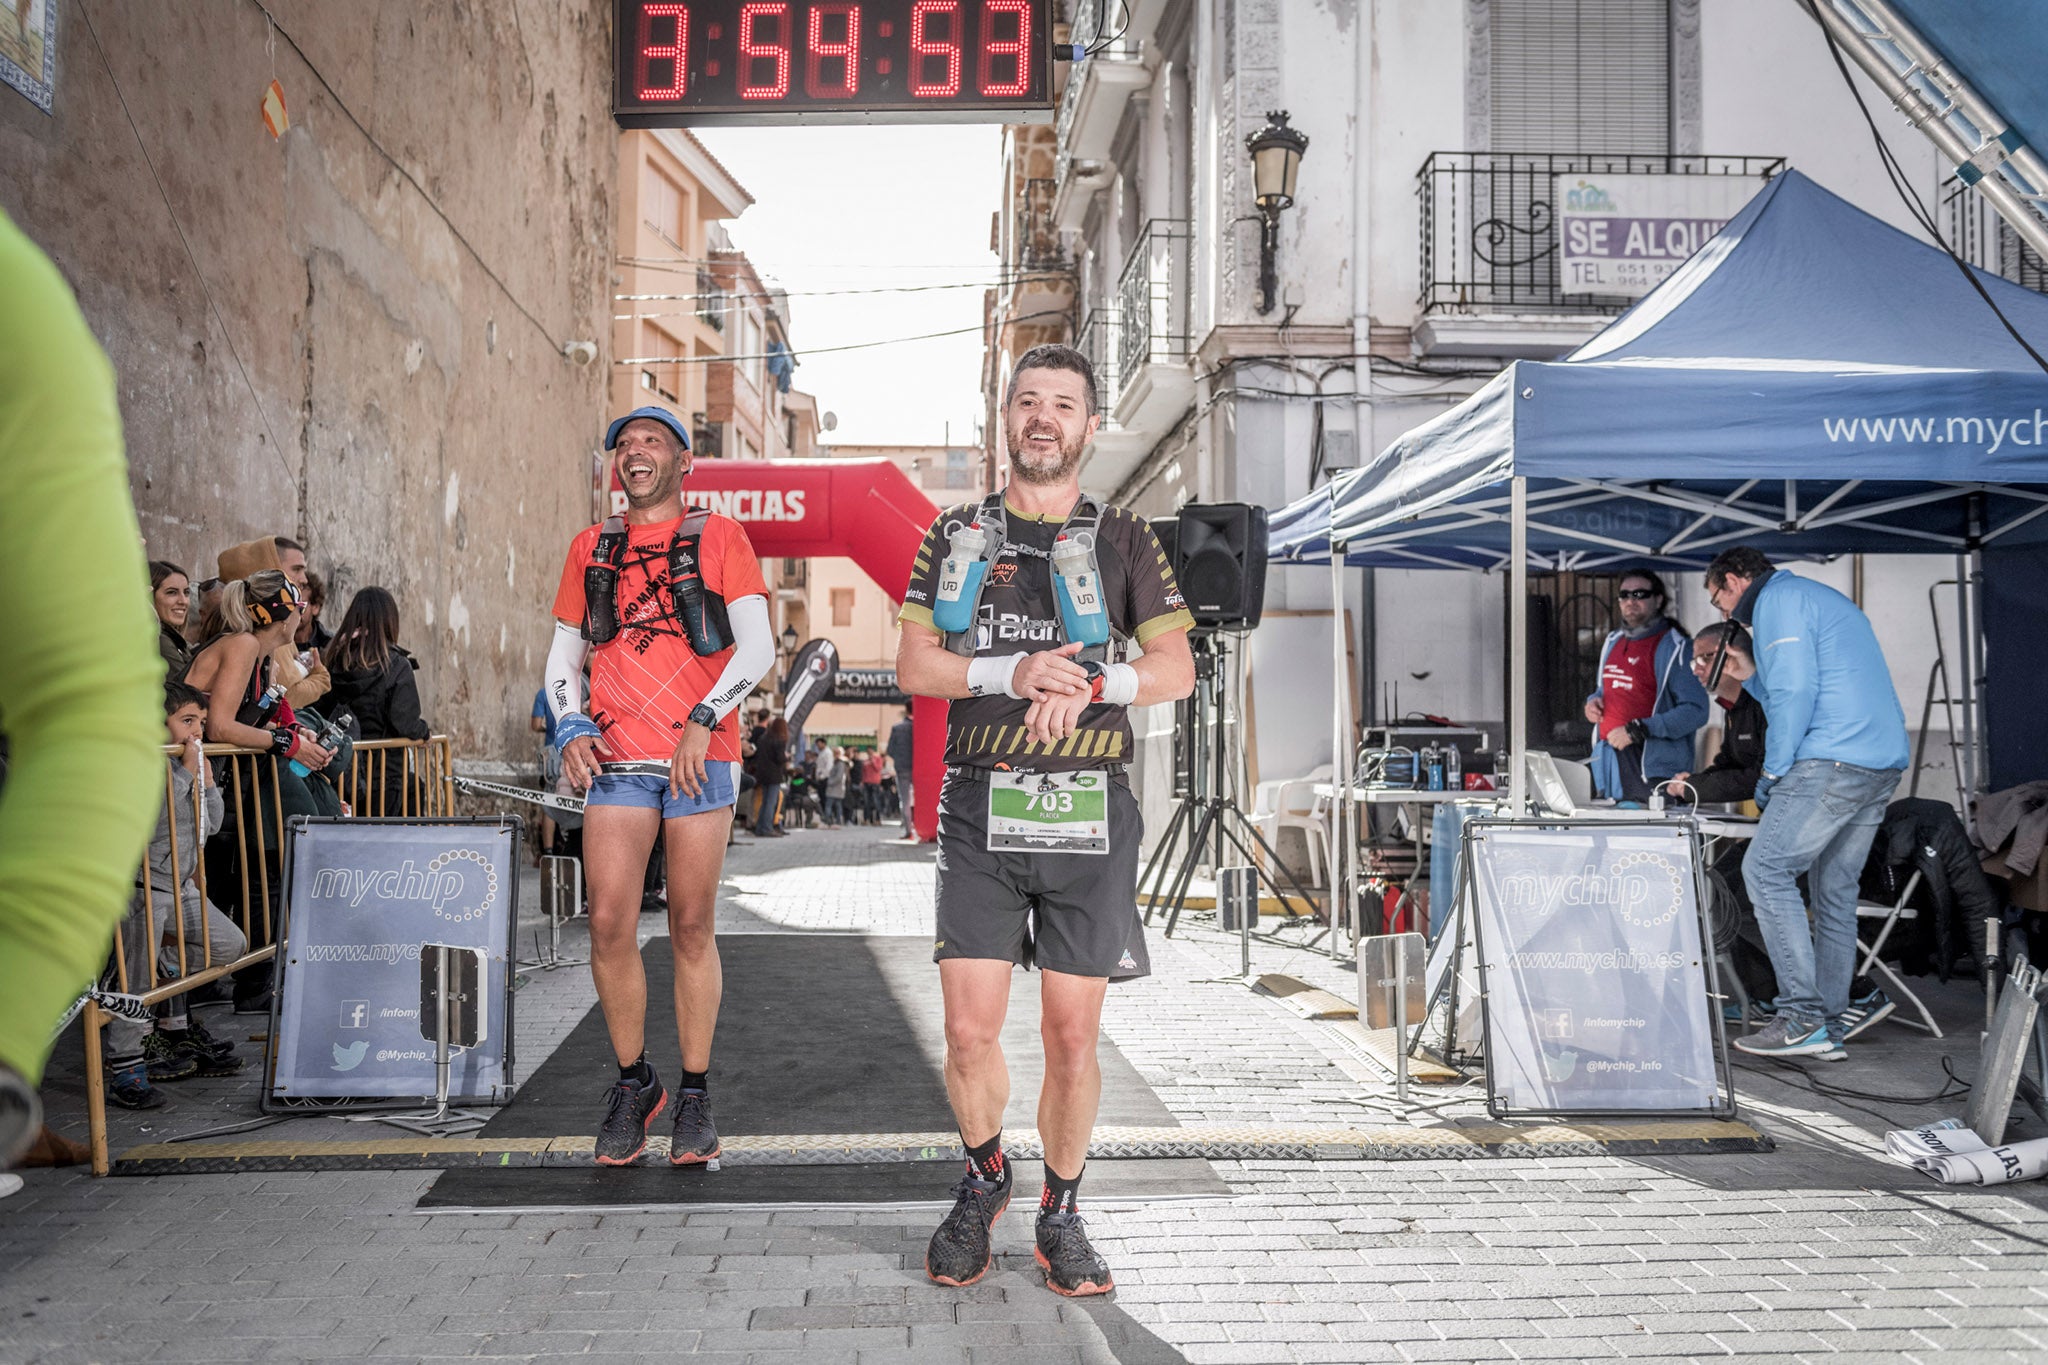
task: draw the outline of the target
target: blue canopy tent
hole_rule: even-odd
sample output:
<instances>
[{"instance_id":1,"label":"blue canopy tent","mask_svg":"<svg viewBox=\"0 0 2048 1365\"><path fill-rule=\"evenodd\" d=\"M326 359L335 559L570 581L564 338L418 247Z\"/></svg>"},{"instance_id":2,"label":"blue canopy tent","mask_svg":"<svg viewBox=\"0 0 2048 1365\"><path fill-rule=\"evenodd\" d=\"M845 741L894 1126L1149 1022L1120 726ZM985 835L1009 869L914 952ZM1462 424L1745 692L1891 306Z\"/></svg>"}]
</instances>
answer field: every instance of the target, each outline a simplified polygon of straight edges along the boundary
<instances>
[{"instance_id":1,"label":"blue canopy tent","mask_svg":"<svg viewBox=\"0 0 2048 1365\"><path fill-rule=\"evenodd\" d=\"M1722 547L1746 542L1785 559L1855 552L1978 554L1986 545L2048 542L2048 376L2013 339L1945 253L1871 217L1794 170L1771 181L1700 251L1600 334L1559 362L1516 361L1464 402L1404 435L1370 462L1275 514L1269 551L1276 562L1403 567L1510 569L1512 802L1521 809L1528 566L1587 569L1626 563L1703 564ZM2048 344L2048 298L1979 271L1978 278L2016 329L2039 347Z\"/></svg>"}]
</instances>

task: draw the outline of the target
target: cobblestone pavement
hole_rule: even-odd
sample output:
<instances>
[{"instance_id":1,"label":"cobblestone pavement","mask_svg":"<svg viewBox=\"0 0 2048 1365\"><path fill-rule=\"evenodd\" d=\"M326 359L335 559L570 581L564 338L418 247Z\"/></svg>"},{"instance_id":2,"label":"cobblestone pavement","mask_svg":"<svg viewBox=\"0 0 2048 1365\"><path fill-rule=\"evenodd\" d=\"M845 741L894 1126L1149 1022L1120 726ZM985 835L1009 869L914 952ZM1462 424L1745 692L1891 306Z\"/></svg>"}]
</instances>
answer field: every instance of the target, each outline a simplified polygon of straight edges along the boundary
<instances>
[{"instance_id":1,"label":"cobblestone pavement","mask_svg":"<svg viewBox=\"0 0 2048 1365\"><path fill-rule=\"evenodd\" d=\"M1745 1109L1779 1141L1769 1155L1422 1162L1218 1162L1230 1200L1084 1205L1121 1287L1111 1299L1068 1303L1046 1292L1030 1260L1027 1218L1004 1220L998 1269L973 1289L938 1289L920 1273L934 1206L459 1214L413 1211L433 1173L254 1174L98 1181L73 1172L29 1172L25 1191L0 1203L0 1361L670 1358L723 1362L1229 1362L1656 1358L1761 1361L2048 1360L2048 1202L2037 1185L1990 1192L1939 1187L1877 1155L1883 1129L1959 1110L1869 1099L1934 1093L1947 1055L1965 1077L1975 1068L1973 998L1957 987L1933 997L1952 1038L1942 1043L1887 1024L1823 1081L1864 1095L1818 1095L1794 1068L1738 1071ZM1302 1020L1235 982L1237 940L1189 923L1169 942L1153 936L1155 977L1112 992L1104 1028L1182 1122L1390 1123L1377 1073L1327 1026ZM757 843L743 838L729 859L720 921L725 932L928 932L933 854L858 828ZM586 971L533 972L518 1001L521 1072L529 1072L589 1007ZM253 1082L185 1082L148 1126L120 1114L115 1147L250 1116ZM1327 957L1261 942L1255 970L1286 970L1348 996L1351 978ZM61 1127L83 1128L76 1034L63 1041L48 1095ZM300 1119L263 1135L357 1136L337 1119ZM1451 1122L1484 1112L1470 1099L1442 1111Z\"/></svg>"}]
</instances>

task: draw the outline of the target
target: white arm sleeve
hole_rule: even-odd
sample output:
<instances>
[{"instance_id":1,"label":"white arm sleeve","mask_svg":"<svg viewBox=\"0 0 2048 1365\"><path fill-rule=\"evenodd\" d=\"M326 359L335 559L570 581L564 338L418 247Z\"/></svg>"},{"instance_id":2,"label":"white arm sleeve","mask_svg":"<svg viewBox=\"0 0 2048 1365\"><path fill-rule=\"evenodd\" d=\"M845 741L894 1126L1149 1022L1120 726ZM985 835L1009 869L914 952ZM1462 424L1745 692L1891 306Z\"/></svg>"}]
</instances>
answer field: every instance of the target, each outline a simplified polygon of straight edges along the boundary
<instances>
[{"instance_id":1,"label":"white arm sleeve","mask_svg":"<svg viewBox=\"0 0 2048 1365\"><path fill-rule=\"evenodd\" d=\"M578 628L556 620L544 677L545 695L550 712L557 722L567 715L581 713L583 709L581 679L583 666L591 647Z\"/></svg>"},{"instance_id":2,"label":"white arm sleeve","mask_svg":"<svg viewBox=\"0 0 2048 1365\"><path fill-rule=\"evenodd\" d=\"M722 719L733 711L767 673L773 663L775 645L765 596L753 595L728 604L728 620L734 635L735 647L727 665L704 701Z\"/></svg>"}]
</instances>

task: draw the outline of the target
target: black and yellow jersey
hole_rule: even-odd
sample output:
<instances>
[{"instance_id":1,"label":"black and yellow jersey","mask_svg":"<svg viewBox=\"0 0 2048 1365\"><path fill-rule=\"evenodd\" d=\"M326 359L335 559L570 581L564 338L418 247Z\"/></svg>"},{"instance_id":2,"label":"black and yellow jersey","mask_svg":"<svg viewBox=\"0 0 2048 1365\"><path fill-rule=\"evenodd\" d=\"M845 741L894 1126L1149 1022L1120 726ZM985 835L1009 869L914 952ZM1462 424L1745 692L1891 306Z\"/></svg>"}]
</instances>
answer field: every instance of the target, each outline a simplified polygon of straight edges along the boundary
<instances>
[{"instance_id":1,"label":"black and yellow jersey","mask_svg":"<svg viewBox=\"0 0 2048 1365\"><path fill-rule=\"evenodd\" d=\"M946 761L951 766L992 767L1007 765L1042 771L1075 770L1131 762L1135 745L1126 707L1098 703L1084 710L1073 735L1049 743L1027 741L1024 724L1031 703L998 694L951 701L949 709ZM989 566L974 627L973 658L1057 649L1065 640L1055 598L1050 550L1064 522L1030 517L1006 502L1007 542L1001 557ZM1113 658L1122 658L1123 641L1134 641L1140 649L1160 635L1194 625L1160 542L1143 519L1122 508L1104 508L1097 529L1096 555L1111 624ZM951 531L973 517L980 504L968 503L945 510L932 525L920 546L898 620L935 630L931 607Z\"/></svg>"}]
</instances>

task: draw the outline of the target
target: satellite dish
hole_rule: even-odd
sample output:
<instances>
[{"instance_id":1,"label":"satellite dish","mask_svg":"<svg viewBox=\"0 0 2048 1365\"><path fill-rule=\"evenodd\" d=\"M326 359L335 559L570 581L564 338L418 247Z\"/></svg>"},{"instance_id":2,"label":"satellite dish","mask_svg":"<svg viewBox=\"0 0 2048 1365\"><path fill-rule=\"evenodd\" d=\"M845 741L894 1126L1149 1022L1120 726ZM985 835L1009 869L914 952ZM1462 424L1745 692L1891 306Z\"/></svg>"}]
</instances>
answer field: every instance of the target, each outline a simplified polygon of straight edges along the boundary
<instances>
[{"instance_id":1,"label":"satellite dish","mask_svg":"<svg viewBox=\"0 0 2048 1365\"><path fill-rule=\"evenodd\" d=\"M821 429L826 432L830 432L836 429L838 422L836 412L827 411L821 415L820 423Z\"/></svg>"}]
</instances>

